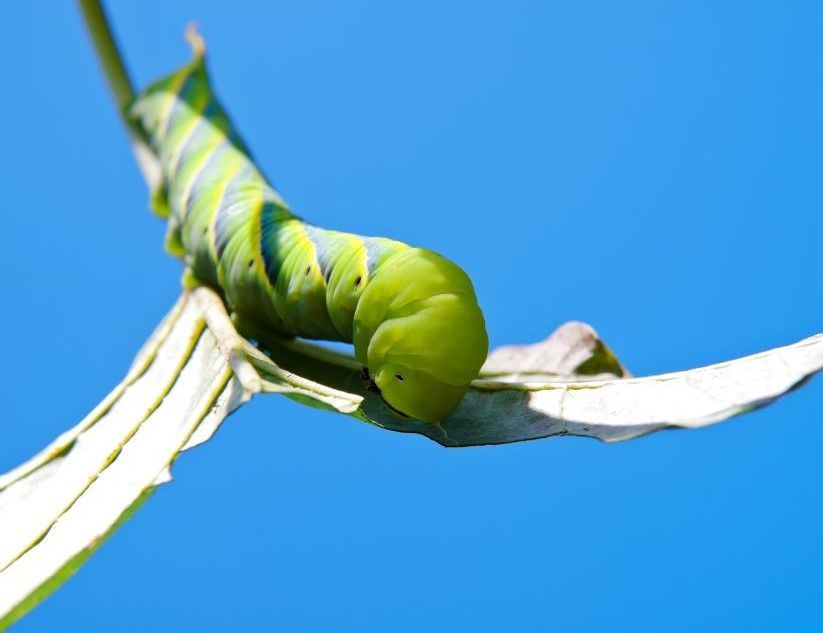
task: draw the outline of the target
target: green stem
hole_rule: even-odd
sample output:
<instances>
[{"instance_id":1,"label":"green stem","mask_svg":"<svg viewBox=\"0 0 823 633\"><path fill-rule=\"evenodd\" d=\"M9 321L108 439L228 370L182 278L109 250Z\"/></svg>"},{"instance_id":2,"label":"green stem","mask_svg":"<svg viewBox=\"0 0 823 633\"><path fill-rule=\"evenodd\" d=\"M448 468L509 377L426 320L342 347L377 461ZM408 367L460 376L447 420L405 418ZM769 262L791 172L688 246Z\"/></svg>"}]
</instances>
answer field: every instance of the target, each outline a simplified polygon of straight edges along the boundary
<instances>
[{"instance_id":1,"label":"green stem","mask_svg":"<svg viewBox=\"0 0 823 633\"><path fill-rule=\"evenodd\" d=\"M104 72L118 107L119 112L123 113L128 103L133 99L134 93L129 75L112 33L106 16L99 0L80 0L79 3L85 22Z\"/></svg>"},{"instance_id":2,"label":"green stem","mask_svg":"<svg viewBox=\"0 0 823 633\"><path fill-rule=\"evenodd\" d=\"M126 117L126 109L134 98L134 92L131 81L100 0L79 0L81 12L108 84L114 98L120 118L128 133L139 168L147 184L152 189L157 185L159 178L159 165L136 125Z\"/></svg>"}]
</instances>

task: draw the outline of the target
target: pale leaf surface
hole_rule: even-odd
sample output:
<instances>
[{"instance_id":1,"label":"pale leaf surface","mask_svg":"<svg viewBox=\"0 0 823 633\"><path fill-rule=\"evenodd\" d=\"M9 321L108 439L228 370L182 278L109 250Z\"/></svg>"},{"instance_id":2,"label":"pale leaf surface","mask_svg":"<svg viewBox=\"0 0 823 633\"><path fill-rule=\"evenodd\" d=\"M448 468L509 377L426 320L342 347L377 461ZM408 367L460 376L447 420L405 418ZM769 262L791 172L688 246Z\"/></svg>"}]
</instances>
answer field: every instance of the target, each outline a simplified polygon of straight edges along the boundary
<instances>
[{"instance_id":1,"label":"pale leaf surface","mask_svg":"<svg viewBox=\"0 0 823 633\"><path fill-rule=\"evenodd\" d=\"M81 422L26 463L0 477L0 628L14 621L65 581L117 526L134 511L156 486L171 480L170 467L180 452L210 439L227 415L259 391L282 394L307 405L343 413L385 429L422 434L448 447L506 443L560 435L582 435L612 441L628 439L665 428L705 426L767 404L796 387L823 367L823 335L817 335L791 345L740 359L692 370L642 378L627 378L627 372L590 326L576 322L566 323L540 344L502 347L494 351L460 407L440 425L423 424L397 415L366 389L358 363L348 355L305 342L267 341L268 356L247 347L255 388L245 388L231 368L236 366L217 342L228 333L207 327L207 309L190 294L184 294L138 355L125 379Z\"/></svg>"}]
</instances>

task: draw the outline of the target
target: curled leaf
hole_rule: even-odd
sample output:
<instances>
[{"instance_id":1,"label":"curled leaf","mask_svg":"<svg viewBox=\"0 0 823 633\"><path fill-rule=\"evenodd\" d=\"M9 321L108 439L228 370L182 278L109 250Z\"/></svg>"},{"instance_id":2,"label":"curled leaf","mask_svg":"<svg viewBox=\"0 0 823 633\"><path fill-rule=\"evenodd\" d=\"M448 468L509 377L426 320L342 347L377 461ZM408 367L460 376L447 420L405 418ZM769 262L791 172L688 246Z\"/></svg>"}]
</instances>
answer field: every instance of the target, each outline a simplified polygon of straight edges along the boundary
<instances>
[{"instance_id":1,"label":"curled leaf","mask_svg":"<svg viewBox=\"0 0 823 633\"><path fill-rule=\"evenodd\" d=\"M413 421L390 410L366 388L355 359L305 343L266 342L279 365L323 385L360 396L364 400L353 416L381 427L397 431L419 433L443 445L455 447L507 443L561 435L589 436L610 442L629 439L666 428L694 428L711 424L765 405L795 388L823 367L823 335L813 336L798 343L743 358L692 370L640 378L623 378L627 372L589 325L573 322L563 325L545 341L531 346L507 346L492 352L480 375L459 407L442 424L434 425Z\"/></svg>"},{"instance_id":2,"label":"curled leaf","mask_svg":"<svg viewBox=\"0 0 823 633\"><path fill-rule=\"evenodd\" d=\"M603 342L592 327L582 322L570 321L560 326L545 340L537 344L503 346L492 351L481 370L481 377L506 382L571 380L577 377L624 377L629 374L612 352Z\"/></svg>"}]
</instances>

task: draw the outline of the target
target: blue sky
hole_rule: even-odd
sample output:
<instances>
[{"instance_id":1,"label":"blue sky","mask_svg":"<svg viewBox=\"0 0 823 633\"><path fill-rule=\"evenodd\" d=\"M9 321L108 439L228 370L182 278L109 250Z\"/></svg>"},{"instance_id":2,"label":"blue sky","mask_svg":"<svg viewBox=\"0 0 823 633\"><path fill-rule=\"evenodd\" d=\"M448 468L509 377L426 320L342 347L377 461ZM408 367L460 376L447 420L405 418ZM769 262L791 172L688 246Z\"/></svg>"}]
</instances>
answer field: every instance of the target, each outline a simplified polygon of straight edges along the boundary
<instances>
[{"instance_id":1,"label":"blue sky","mask_svg":"<svg viewBox=\"0 0 823 633\"><path fill-rule=\"evenodd\" d=\"M189 57L180 35L187 20L198 19L209 46L216 88L268 174L298 213L327 227L392 237L438 250L464 266L476 284L494 345L540 340L565 319L592 323L630 369L638 375L695 367L786 344L823 330L820 274L823 105L823 4L808 2L445 2L118 2L111 14L138 86L169 71ZM446 450L422 438L386 432L276 397L260 398L230 418L213 442L180 458L174 477L68 584L19 624L16 630L159 631L201 630L374 631L728 631L821 630L823 548L819 539L823 386L818 379L773 407L699 432L667 432L619 445L567 438L488 448ZM149 214L145 192L73 4L34 2L0 6L0 118L3 122L0 192L6 238L0 253L4 354L3 389L11 395L0 430L0 471L16 465L77 420L120 379L138 347L178 295L179 264L162 253L163 225Z\"/></svg>"}]
</instances>

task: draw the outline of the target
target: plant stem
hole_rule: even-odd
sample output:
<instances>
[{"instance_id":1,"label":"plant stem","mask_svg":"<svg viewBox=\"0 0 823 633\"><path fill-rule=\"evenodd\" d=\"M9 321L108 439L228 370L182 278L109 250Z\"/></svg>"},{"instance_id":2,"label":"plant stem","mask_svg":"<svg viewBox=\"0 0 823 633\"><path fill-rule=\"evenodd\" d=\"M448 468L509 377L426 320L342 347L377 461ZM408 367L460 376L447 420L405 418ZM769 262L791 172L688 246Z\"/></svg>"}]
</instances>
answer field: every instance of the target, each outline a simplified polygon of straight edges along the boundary
<instances>
[{"instance_id":1,"label":"plant stem","mask_svg":"<svg viewBox=\"0 0 823 633\"><path fill-rule=\"evenodd\" d=\"M157 160L144 140L140 131L126 116L126 109L134 98L134 92L131 81L100 0L79 0L80 9L99 61L116 104L119 116L128 133L138 166L148 186L152 189L158 185L160 170Z\"/></svg>"}]
</instances>

